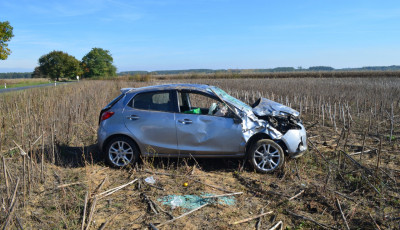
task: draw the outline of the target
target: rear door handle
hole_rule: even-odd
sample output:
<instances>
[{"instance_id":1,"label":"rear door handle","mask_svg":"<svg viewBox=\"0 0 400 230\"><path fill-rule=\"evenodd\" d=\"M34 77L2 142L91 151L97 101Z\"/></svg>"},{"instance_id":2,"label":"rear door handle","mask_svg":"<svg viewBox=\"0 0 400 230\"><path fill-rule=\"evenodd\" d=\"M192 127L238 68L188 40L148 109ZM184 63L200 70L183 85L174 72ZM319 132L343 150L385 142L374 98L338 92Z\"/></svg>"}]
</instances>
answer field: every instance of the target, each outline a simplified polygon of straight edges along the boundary
<instances>
[{"instance_id":1,"label":"rear door handle","mask_svg":"<svg viewBox=\"0 0 400 230\"><path fill-rule=\"evenodd\" d=\"M192 124L192 120L188 119L183 119L185 120L179 120L177 121L183 124Z\"/></svg>"},{"instance_id":2,"label":"rear door handle","mask_svg":"<svg viewBox=\"0 0 400 230\"><path fill-rule=\"evenodd\" d=\"M132 116L128 116L127 119L132 120L138 120L140 117L136 115L130 115Z\"/></svg>"}]
</instances>

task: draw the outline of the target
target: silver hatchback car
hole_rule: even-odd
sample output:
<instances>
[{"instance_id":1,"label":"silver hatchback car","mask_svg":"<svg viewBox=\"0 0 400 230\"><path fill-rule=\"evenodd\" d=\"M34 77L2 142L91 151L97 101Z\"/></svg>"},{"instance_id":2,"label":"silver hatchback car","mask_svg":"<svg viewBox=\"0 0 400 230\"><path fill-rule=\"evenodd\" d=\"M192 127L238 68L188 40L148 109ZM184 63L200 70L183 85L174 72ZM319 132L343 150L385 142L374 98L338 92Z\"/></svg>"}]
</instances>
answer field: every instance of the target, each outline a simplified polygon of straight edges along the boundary
<instances>
[{"instance_id":1,"label":"silver hatchback car","mask_svg":"<svg viewBox=\"0 0 400 230\"><path fill-rule=\"evenodd\" d=\"M200 157L209 158L232 157L247 158L256 171L263 173L271 172L282 166L285 157L299 157L307 150L306 131L299 117L299 112L283 105L261 97L254 105L250 106L231 96L221 89L215 86L192 84L171 84L169 85L158 85L139 88L127 88L121 89L122 94L117 97L101 110L99 119L98 138L98 145L108 163L116 167L123 167L137 161L139 156L176 157Z\"/></svg>"}]
</instances>

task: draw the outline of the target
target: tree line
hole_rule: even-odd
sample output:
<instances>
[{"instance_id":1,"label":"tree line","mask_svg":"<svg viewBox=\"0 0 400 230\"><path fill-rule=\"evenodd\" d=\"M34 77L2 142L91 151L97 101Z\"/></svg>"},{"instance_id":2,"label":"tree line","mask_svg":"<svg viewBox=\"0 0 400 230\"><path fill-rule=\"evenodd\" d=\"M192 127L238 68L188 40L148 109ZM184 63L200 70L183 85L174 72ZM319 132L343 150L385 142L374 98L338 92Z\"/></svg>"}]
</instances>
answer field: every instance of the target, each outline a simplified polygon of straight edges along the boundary
<instances>
[{"instance_id":1,"label":"tree line","mask_svg":"<svg viewBox=\"0 0 400 230\"><path fill-rule=\"evenodd\" d=\"M8 73L0 73L0 79L8 79L25 78L31 78L32 72L10 72Z\"/></svg>"},{"instance_id":2,"label":"tree line","mask_svg":"<svg viewBox=\"0 0 400 230\"><path fill-rule=\"evenodd\" d=\"M39 58L39 65L34 70L32 74L32 78L50 78L55 80L59 80L61 78L75 79L78 76L85 78L102 77L112 77L116 76L116 68L113 64L113 59L109 51L101 48L93 48L90 52L83 57L81 61L77 60L74 56L72 56L65 52L61 51L53 51Z\"/></svg>"},{"instance_id":3,"label":"tree line","mask_svg":"<svg viewBox=\"0 0 400 230\"><path fill-rule=\"evenodd\" d=\"M141 75L147 74L156 75L165 75L188 74L238 74L261 73L276 73L299 72L333 72L356 71L400 71L400 66L396 65L390 66L370 66L358 68L352 68L336 69L332 67L328 66L312 66L308 68L304 68L300 67L296 68L292 67L280 67L265 69L219 69L215 70L211 69L198 69L176 70L170 70L148 71L124 71L117 74L121 76L128 75L142 74Z\"/></svg>"}]
</instances>

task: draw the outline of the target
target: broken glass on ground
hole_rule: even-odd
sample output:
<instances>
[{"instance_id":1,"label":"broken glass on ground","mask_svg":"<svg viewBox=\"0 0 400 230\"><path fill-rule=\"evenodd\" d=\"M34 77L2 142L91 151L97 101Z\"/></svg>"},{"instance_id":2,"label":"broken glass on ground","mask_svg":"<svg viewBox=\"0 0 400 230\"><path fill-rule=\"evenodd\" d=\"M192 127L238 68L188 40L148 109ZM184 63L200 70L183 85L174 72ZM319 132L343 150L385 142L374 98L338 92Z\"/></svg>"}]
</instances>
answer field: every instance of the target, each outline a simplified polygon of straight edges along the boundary
<instances>
[{"instance_id":1,"label":"broken glass on ground","mask_svg":"<svg viewBox=\"0 0 400 230\"><path fill-rule=\"evenodd\" d=\"M157 200L163 204L161 205L165 205L173 207L171 208L173 209L177 207L181 207L187 210L192 210L201 206L207 203L217 203L222 205L226 205L230 206L235 204L236 202L236 198L231 196L231 197L206 198L203 198L209 196L213 196L216 194L204 193L200 194L202 195L168 195L160 198Z\"/></svg>"}]
</instances>

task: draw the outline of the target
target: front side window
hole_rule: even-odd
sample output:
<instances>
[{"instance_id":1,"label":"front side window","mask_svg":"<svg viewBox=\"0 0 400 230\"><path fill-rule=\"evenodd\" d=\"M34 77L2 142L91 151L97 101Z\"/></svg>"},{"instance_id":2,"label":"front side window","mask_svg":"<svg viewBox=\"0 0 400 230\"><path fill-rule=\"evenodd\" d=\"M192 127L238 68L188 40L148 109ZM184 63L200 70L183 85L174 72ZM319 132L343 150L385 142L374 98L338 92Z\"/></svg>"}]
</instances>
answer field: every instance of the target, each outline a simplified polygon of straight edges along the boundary
<instances>
[{"instance_id":1,"label":"front side window","mask_svg":"<svg viewBox=\"0 0 400 230\"><path fill-rule=\"evenodd\" d=\"M165 91L161 92L149 92L137 94L133 99L130 106L136 109L147 110L163 111L166 112L174 112L173 100L169 91Z\"/></svg>"},{"instance_id":2,"label":"front side window","mask_svg":"<svg viewBox=\"0 0 400 230\"><path fill-rule=\"evenodd\" d=\"M226 104L218 100L200 93L188 92L178 92L178 98L180 110L181 113L192 114L206 115L210 115L224 117L230 117L231 115Z\"/></svg>"}]
</instances>

